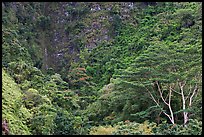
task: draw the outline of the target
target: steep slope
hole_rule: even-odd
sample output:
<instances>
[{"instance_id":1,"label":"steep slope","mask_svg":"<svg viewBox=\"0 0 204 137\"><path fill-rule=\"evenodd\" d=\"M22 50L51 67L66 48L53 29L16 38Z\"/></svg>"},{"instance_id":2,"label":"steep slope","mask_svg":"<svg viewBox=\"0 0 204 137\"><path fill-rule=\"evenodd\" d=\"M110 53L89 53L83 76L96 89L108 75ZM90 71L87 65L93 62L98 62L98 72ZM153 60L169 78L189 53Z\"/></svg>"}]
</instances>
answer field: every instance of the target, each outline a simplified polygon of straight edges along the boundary
<instances>
[{"instance_id":1,"label":"steep slope","mask_svg":"<svg viewBox=\"0 0 204 137\"><path fill-rule=\"evenodd\" d=\"M5 70L2 70L2 120L6 120L8 124L9 134L16 134L20 135L25 134L30 134L29 128L26 125L26 119L30 117L31 115L27 109L23 106L22 99L22 93L18 86L11 77L7 74Z\"/></svg>"},{"instance_id":2,"label":"steep slope","mask_svg":"<svg viewBox=\"0 0 204 137\"><path fill-rule=\"evenodd\" d=\"M3 90L2 103L3 101L2 134L62 135L113 134L145 134L158 135L201 134L202 128L202 68L201 64L202 50L202 3L191 2L187 3L175 2L88 2L2 2L2 48ZM186 83L183 91L182 87L181 83ZM184 116L189 119L186 124ZM181 78L182 82L177 80Z\"/></svg>"}]
</instances>

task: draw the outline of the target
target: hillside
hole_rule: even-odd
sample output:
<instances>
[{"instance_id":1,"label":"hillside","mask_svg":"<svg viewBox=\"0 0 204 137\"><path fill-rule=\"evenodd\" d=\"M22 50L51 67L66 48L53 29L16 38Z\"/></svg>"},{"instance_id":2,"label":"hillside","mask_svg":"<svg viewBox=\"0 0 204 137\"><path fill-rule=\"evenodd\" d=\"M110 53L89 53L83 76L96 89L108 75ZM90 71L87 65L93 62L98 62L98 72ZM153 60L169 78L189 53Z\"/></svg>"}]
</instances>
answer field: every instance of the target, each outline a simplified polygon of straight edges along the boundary
<instances>
[{"instance_id":1,"label":"hillside","mask_svg":"<svg viewBox=\"0 0 204 137\"><path fill-rule=\"evenodd\" d=\"M202 131L202 2L197 2L2 2L2 127L2 134L60 135L175 135L200 135Z\"/></svg>"},{"instance_id":2,"label":"hillside","mask_svg":"<svg viewBox=\"0 0 204 137\"><path fill-rule=\"evenodd\" d=\"M12 134L31 134L26 124L24 123L26 122L28 117L31 115L28 109L25 108L22 101L23 94L19 87L18 86L10 76L3 70L2 71L2 111L2 120L7 120L7 121L9 124L7 128L9 128L9 132Z\"/></svg>"}]
</instances>

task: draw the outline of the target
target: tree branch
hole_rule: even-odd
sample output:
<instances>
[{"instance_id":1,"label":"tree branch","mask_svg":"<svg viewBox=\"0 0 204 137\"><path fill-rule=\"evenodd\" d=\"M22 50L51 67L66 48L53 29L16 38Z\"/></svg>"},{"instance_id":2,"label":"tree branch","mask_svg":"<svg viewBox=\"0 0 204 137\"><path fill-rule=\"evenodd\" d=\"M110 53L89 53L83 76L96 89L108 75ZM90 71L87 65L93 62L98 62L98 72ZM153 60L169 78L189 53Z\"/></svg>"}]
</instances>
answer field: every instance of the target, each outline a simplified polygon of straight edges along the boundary
<instances>
[{"instance_id":1,"label":"tree branch","mask_svg":"<svg viewBox=\"0 0 204 137\"><path fill-rule=\"evenodd\" d=\"M171 119L171 121L174 125L174 117L173 112L171 106L171 92L172 94L171 86L170 86L169 99L169 105L168 105L170 112L172 121Z\"/></svg>"},{"instance_id":2,"label":"tree branch","mask_svg":"<svg viewBox=\"0 0 204 137\"><path fill-rule=\"evenodd\" d=\"M163 97L160 87L158 83L158 81L156 81L156 82L158 89L158 90L160 94L160 96L165 104L168 106L169 105L165 100Z\"/></svg>"},{"instance_id":3,"label":"tree branch","mask_svg":"<svg viewBox=\"0 0 204 137\"><path fill-rule=\"evenodd\" d=\"M148 88L145 87L148 92L152 98L153 100L157 105L157 106L161 106L159 104L151 93Z\"/></svg>"},{"instance_id":4,"label":"tree branch","mask_svg":"<svg viewBox=\"0 0 204 137\"><path fill-rule=\"evenodd\" d=\"M161 97L163 101L169 108L171 115L171 116L168 114L162 109L162 111L169 119L172 123L173 125L174 123L174 118L172 110L170 104L171 96L171 92L170 90L169 99L169 105L166 101L166 100L168 96L167 94L167 97L165 99L163 98L160 87L158 87L159 91ZM159 106L161 106L159 104L148 89L148 88L145 87L148 92L152 98L155 103ZM158 86L158 82L156 82L157 86Z\"/></svg>"},{"instance_id":5,"label":"tree branch","mask_svg":"<svg viewBox=\"0 0 204 137\"><path fill-rule=\"evenodd\" d=\"M193 96L197 93L198 89L197 83L193 91L193 93L190 97L189 102L189 107L193 106L192 105L192 100Z\"/></svg>"},{"instance_id":6,"label":"tree branch","mask_svg":"<svg viewBox=\"0 0 204 137\"><path fill-rule=\"evenodd\" d=\"M172 88L170 87L171 90L176 93L180 95L183 95L179 92L178 92Z\"/></svg>"}]
</instances>

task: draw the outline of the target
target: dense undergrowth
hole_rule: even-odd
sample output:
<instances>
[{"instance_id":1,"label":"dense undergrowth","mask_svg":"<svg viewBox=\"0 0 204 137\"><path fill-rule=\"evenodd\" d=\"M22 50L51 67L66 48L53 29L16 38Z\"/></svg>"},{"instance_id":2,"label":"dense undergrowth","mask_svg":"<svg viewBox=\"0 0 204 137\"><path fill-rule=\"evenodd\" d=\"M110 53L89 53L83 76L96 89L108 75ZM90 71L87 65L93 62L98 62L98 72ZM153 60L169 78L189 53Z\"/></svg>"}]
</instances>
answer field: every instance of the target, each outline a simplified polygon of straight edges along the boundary
<instances>
[{"instance_id":1,"label":"dense undergrowth","mask_svg":"<svg viewBox=\"0 0 204 137\"><path fill-rule=\"evenodd\" d=\"M149 2L127 3L80 3L76 2L62 3L40 3L2 2L2 134L37 135L132 135L200 135L202 131L202 29L202 3L194 2ZM89 24L92 20L96 24L92 26ZM96 46L90 46L95 39ZM97 6L104 9L94 10ZM109 11L105 9L113 8Z\"/></svg>"}]
</instances>

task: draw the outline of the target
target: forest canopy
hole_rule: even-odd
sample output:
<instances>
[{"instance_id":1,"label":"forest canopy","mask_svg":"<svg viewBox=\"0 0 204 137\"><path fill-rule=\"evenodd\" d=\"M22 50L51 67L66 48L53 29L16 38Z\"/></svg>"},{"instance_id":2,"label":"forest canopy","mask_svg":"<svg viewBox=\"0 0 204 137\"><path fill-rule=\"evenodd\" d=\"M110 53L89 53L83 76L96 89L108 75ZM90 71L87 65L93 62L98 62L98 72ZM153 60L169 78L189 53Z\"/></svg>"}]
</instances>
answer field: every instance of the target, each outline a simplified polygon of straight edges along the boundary
<instances>
[{"instance_id":1,"label":"forest canopy","mask_svg":"<svg viewBox=\"0 0 204 137\"><path fill-rule=\"evenodd\" d=\"M202 131L202 2L196 2L2 2L2 135L9 135L124 135L201 135Z\"/></svg>"}]
</instances>

